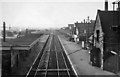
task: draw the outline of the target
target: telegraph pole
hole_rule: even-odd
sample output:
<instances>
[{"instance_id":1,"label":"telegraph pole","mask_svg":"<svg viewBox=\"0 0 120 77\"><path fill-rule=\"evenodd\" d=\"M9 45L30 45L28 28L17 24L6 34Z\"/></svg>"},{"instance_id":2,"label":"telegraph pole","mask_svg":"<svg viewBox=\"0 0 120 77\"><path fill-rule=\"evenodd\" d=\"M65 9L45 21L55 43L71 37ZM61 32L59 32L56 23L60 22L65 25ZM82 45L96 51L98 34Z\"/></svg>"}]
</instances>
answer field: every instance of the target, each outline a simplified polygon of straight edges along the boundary
<instances>
[{"instance_id":1,"label":"telegraph pole","mask_svg":"<svg viewBox=\"0 0 120 77\"><path fill-rule=\"evenodd\" d=\"M6 40L6 30L5 27L6 29L5 25L6 25L4 21L3 23L3 42L7 41Z\"/></svg>"}]
</instances>

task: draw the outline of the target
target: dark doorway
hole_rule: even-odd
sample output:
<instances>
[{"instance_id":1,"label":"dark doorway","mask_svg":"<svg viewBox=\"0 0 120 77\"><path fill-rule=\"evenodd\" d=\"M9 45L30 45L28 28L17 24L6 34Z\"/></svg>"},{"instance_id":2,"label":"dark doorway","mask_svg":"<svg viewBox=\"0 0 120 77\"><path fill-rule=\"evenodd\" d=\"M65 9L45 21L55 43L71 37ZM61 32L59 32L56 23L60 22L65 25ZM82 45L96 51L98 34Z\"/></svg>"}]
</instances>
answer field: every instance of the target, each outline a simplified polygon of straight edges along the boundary
<instances>
[{"instance_id":1,"label":"dark doorway","mask_svg":"<svg viewBox=\"0 0 120 77\"><path fill-rule=\"evenodd\" d=\"M90 61L91 61L93 66L101 67L101 50L100 49L95 47L96 46L93 46L91 51L90 52Z\"/></svg>"},{"instance_id":2,"label":"dark doorway","mask_svg":"<svg viewBox=\"0 0 120 77\"><path fill-rule=\"evenodd\" d=\"M97 67L101 67L101 50L98 48L96 48L96 55L95 53L96 57L96 65Z\"/></svg>"}]
</instances>

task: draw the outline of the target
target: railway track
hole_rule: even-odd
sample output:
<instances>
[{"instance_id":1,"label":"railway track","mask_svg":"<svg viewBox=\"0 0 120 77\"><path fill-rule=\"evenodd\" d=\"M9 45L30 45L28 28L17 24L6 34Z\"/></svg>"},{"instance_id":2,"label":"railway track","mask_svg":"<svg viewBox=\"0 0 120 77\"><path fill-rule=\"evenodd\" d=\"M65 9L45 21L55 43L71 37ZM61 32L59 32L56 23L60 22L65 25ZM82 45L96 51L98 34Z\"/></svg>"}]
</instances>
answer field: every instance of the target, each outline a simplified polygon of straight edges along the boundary
<instances>
[{"instance_id":1,"label":"railway track","mask_svg":"<svg viewBox=\"0 0 120 77\"><path fill-rule=\"evenodd\" d=\"M33 64L27 74L26 77L50 77L50 76L61 77L65 76L66 77L77 77L77 75L76 75L74 70L73 69L67 56L66 55L64 50L59 40L57 35L51 34L45 44L42 50L41 52L40 50L40 52L36 58Z\"/></svg>"}]
</instances>

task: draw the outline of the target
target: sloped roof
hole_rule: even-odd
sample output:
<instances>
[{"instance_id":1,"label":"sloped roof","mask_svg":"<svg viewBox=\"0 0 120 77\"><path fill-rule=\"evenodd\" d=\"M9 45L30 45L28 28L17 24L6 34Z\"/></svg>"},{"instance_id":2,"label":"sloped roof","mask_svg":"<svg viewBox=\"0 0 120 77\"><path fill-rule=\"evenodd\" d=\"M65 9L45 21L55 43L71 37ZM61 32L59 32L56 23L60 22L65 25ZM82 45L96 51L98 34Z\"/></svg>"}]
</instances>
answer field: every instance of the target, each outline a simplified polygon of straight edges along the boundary
<instances>
[{"instance_id":1,"label":"sloped roof","mask_svg":"<svg viewBox=\"0 0 120 77\"><path fill-rule=\"evenodd\" d=\"M22 45L29 45L34 41L42 35L40 34L27 34L29 35L25 35L25 36L14 39L10 40L9 42L13 45L21 46Z\"/></svg>"},{"instance_id":2,"label":"sloped roof","mask_svg":"<svg viewBox=\"0 0 120 77\"><path fill-rule=\"evenodd\" d=\"M74 27L74 24L68 24L68 27Z\"/></svg>"},{"instance_id":3,"label":"sloped roof","mask_svg":"<svg viewBox=\"0 0 120 77\"><path fill-rule=\"evenodd\" d=\"M113 26L114 26L118 25L118 21L119 13L118 11L102 11L98 10L98 14L100 18L102 29L104 33L106 33L113 32L111 28Z\"/></svg>"},{"instance_id":4,"label":"sloped roof","mask_svg":"<svg viewBox=\"0 0 120 77\"><path fill-rule=\"evenodd\" d=\"M95 23L75 23L76 27L78 27L78 29L87 29L89 26L89 28L93 28L94 24Z\"/></svg>"},{"instance_id":5,"label":"sloped roof","mask_svg":"<svg viewBox=\"0 0 120 77\"><path fill-rule=\"evenodd\" d=\"M75 25L78 29L79 33L83 33L83 30L86 30L87 33L89 29L89 33L93 33L94 22L91 23L75 23Z\"/></svg>"},{"instance_id":6,"label":"sloped roof","mask_svg":"<svg viewBox=\"0 0 120 77\"><path fill-rule=\"evenodd\" d=\"M1 45L0 46L11 46L9 45L18 46L25 46L29 45L42 35L43 34L27 34L29 35L25 35L25 36L13 39L8 40L10 39L6 39L6 42L4 42L3 43L2 38L0 43Z\"/></svg>"},{"instance_id":7,"label":"sloped roof","mask_svg":"<svg viewBox=\"0 0 120 77\"><path fill-rule=\"evenodd\" d=\"M98 10L98 15L96 16L99 16L102 29L102 30L104 33L104 38L105 42L104 43L106 44L107 48L109 48L111 50L116 50L116 49L118 46L119 41L120 43L119 38L119 34L112 29L113 26L119 26L119 12L117 11L102 11Z\"/></svg>"},{"instance_id":8,"label":"sloped roof","mask_svg":"<svg viewBox=\"0 0 120 77\"><path fill-rule=\"evenodd\" d=\"M3 42L3 39L1 39L0 42L0 46L5 46L3 47L11 46L11 44L7 42ZM7 41L8 41L8 40L7 39Z\"/></svg>"}]
</instances>

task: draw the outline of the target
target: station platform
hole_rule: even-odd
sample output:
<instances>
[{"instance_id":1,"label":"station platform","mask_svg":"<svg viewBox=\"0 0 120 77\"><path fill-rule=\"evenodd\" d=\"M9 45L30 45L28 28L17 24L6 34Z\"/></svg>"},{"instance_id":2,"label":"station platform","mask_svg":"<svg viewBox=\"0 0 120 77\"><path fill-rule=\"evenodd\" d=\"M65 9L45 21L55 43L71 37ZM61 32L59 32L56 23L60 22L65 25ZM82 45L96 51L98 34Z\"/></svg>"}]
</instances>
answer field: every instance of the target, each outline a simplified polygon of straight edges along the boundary
<instances>
[{"instance_id":1,"label":"station platform","mask_svg":"<svg viewBox=\"0 0 120 77\"><path fill-rule=\"evenodd\" d=\"M93 75L105 77L104 76L106 77L106 75L111 76L118 77L115 73L109 72L101 69L97 67L91 65L89 61L90 61L89 58L90 60L90 55L88 50L86 50L82 49L82 46L74 42L68 41L69 40L65 37L63 36L65 35L59 35L59 36L64 47L67 52L67 54L71 61L78 75Z\"/></svg>"},{"instance_id":2,"label":"station platform","mask_svg":"<svg viewBox=\"0 0 120 77\"><path fill-rule=\"evenodd\" d=\"M40 42L46 42L46 41L49 36L50 35L43 35L42 37L41 35Z\"/></svg>"}]
</instances>

